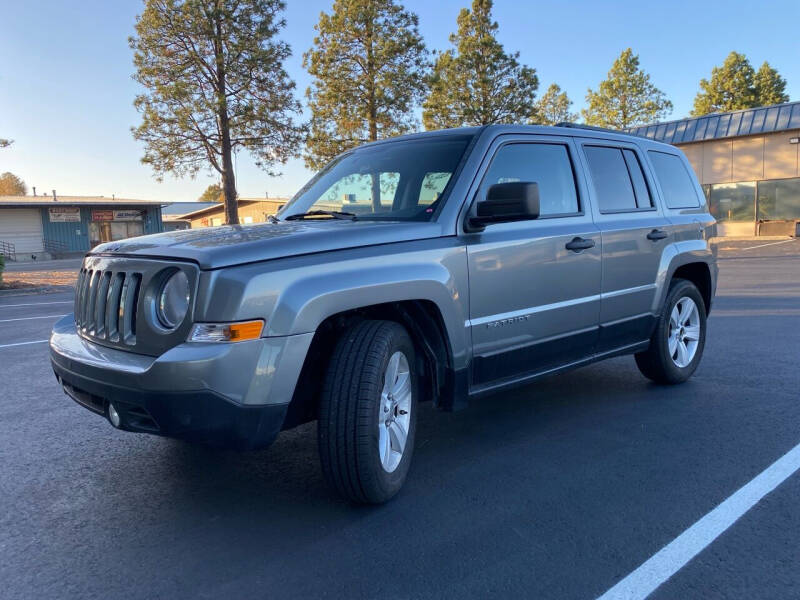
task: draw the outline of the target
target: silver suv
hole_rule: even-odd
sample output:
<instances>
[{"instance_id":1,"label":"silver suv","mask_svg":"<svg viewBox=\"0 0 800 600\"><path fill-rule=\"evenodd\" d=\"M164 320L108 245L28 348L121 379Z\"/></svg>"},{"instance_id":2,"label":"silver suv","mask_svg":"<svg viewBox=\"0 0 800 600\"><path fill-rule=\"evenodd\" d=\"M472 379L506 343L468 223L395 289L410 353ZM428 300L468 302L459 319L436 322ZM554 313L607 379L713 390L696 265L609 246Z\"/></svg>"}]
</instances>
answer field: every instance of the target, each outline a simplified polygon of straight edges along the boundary
<instances>
[{"instance_id":1,"label":"silver suv","mask_svg":"<svg viewBox=\"0 0 800 600\"><path fill-rule=\"evenodd\" d=\"M55 324L50 343L53 368L67 395L121 429L250 448L267 446L280 431L317 419L322 470L333 487L352 501L378 503L393 497L405 481L412 457L418 402L429 400L442 410L462 409L470 399L613 356L632 353L643 375L662 384L677 384L692 376L701 358L718 273L711 242L716 226L688 162L679 149L642 138L583 127L491 126L418 134L365 145L341 155L310 181L269 223L173 232L100 245L87 255L79 275L74 313Z\"/></svg>"}]
</instances>

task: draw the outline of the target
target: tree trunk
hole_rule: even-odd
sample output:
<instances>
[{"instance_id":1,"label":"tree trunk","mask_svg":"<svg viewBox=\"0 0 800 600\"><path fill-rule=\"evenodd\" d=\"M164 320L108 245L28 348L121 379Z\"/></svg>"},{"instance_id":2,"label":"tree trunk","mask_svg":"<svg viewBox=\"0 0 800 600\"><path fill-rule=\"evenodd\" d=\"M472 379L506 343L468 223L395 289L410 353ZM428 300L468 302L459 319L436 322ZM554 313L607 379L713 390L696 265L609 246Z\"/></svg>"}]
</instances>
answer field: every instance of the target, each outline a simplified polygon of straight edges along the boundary
<instances>
[{"instance_id":1,"label":"tree trunk","mask_svg":"<svg viewBox=\"0 0 800 600\"><path fill-rule=\"evenodd\" d=\"M222 158L223 166L222 181L224 196L226 224L239 224L237 195L235 177L233 166L229 127L227 112L219 115L222 137Z\"/></svg>"},{"instance_id":2,"label":"tree trunk","mask_svg":"<svg viewBox=\"0 0 800 600\"><path fill-rule=\"evenodd\" d=\"M223 38L222 25L218 16L215 23L216 37L214 45L217 71L218 117L219 132L221 136L222 170L222 178L224 197L226 224L231 225L239 224L235 175L233 167L229 117L227 110L226 83L226 75L223 48Z\"/></svg>"},{"instance_id":3,"label":"tree trunk","mask_svg":"<svg viewBox=\"0 0 800 600\"><path fill-rule=\"evenodd\" d=\"M375 141L378 139L377 126L376 85L373 51L373 32L371 20L367 25L367 74L368 116L369 141Z\"/></svg>"}]
</instances>

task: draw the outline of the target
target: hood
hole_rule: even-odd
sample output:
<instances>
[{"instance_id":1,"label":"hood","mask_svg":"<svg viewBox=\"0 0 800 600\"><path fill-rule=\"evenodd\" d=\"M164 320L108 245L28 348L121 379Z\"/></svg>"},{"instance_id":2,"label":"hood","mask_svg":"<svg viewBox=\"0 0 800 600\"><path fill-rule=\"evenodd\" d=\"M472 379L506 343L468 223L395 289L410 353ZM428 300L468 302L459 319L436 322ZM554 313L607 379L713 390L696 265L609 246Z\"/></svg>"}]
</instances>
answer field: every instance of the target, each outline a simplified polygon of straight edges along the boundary
<instances>
[{"instance_id":1,"label":"hood","mask_svg":"<svg viewBox=\"0 0 800 600\"><path fill-rule=\"evenodd\" d=\"M335 220L298 221L215 227L168 232L101 244L90 251L91 255L132 255L144 258L175 258L197 262L202 269L212 269L240 264L320 252L360 247L372 245L441 237L443 234L441 224L428 222L388 222Z\"/></svg>"}]
</instances>

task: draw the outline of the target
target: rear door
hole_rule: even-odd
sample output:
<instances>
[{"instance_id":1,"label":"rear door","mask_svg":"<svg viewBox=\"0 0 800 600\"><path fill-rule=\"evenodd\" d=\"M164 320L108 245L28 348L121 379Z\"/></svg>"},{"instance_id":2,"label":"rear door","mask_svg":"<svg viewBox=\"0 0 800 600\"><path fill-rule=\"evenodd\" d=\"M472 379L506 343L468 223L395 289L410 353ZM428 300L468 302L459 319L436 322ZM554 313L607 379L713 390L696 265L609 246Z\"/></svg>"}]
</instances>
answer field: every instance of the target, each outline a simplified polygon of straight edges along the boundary
<instances>
[{"instance_id":1,"label":"rear door","mask_svg":"<svg viewBox=\"0 0 800 600\"><path fill-rule=\"evenodd\" d=\"M580 144L587 174L593 194L594 219L602 234L602 275L598 355L634 345L648 339L654 324L654 306L657 289L656 285L662 253L672 236L670 224L655 199L654 185L642 165L646 163L640 150L635 144L595 139L583 139Z\"/></svg>"},{"instance_id":2,"label":"rear door","mask_svg":"<svg viewBox=\"0 0 800 600\"><path fill-rule=\"evenodd\" d=\"M463 234L468 256L470 300L470 328L473 345L472 380L473 392L544 372L591 357L596 347L599 307L601 239L586 202L587 195L584 182L576 168L576 148L571 139L552 136L503 136L490 150L491 159L479 178L472 208L483 199L489 186L497 183L517 181L535 182L540 186L540 219L488 225L484 231ZM567 248L576 239L583 240L589 248L571 250Z\"/></svg>"}]
</instances>

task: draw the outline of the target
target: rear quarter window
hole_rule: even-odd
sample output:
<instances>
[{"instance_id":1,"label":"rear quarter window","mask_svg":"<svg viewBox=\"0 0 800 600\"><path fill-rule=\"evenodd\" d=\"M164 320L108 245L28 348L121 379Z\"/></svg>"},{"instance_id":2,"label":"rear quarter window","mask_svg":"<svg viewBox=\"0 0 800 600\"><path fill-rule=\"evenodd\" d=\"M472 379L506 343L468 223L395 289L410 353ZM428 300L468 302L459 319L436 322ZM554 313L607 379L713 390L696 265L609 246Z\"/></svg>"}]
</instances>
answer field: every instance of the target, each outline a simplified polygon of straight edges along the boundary
<instances>
[{"instance_id":1,"label":"rear quarter window","mask_svg":"<svg viewBox=\"0 0 800 600\"><path fill-rule=\"evenodd\" d=\"M679 156L672 154L652 150L648 152L654 168L655 174L661 188L666 206L670 209L693 208L701 206L692 177Z\"/></svg>"}]
</instances>

